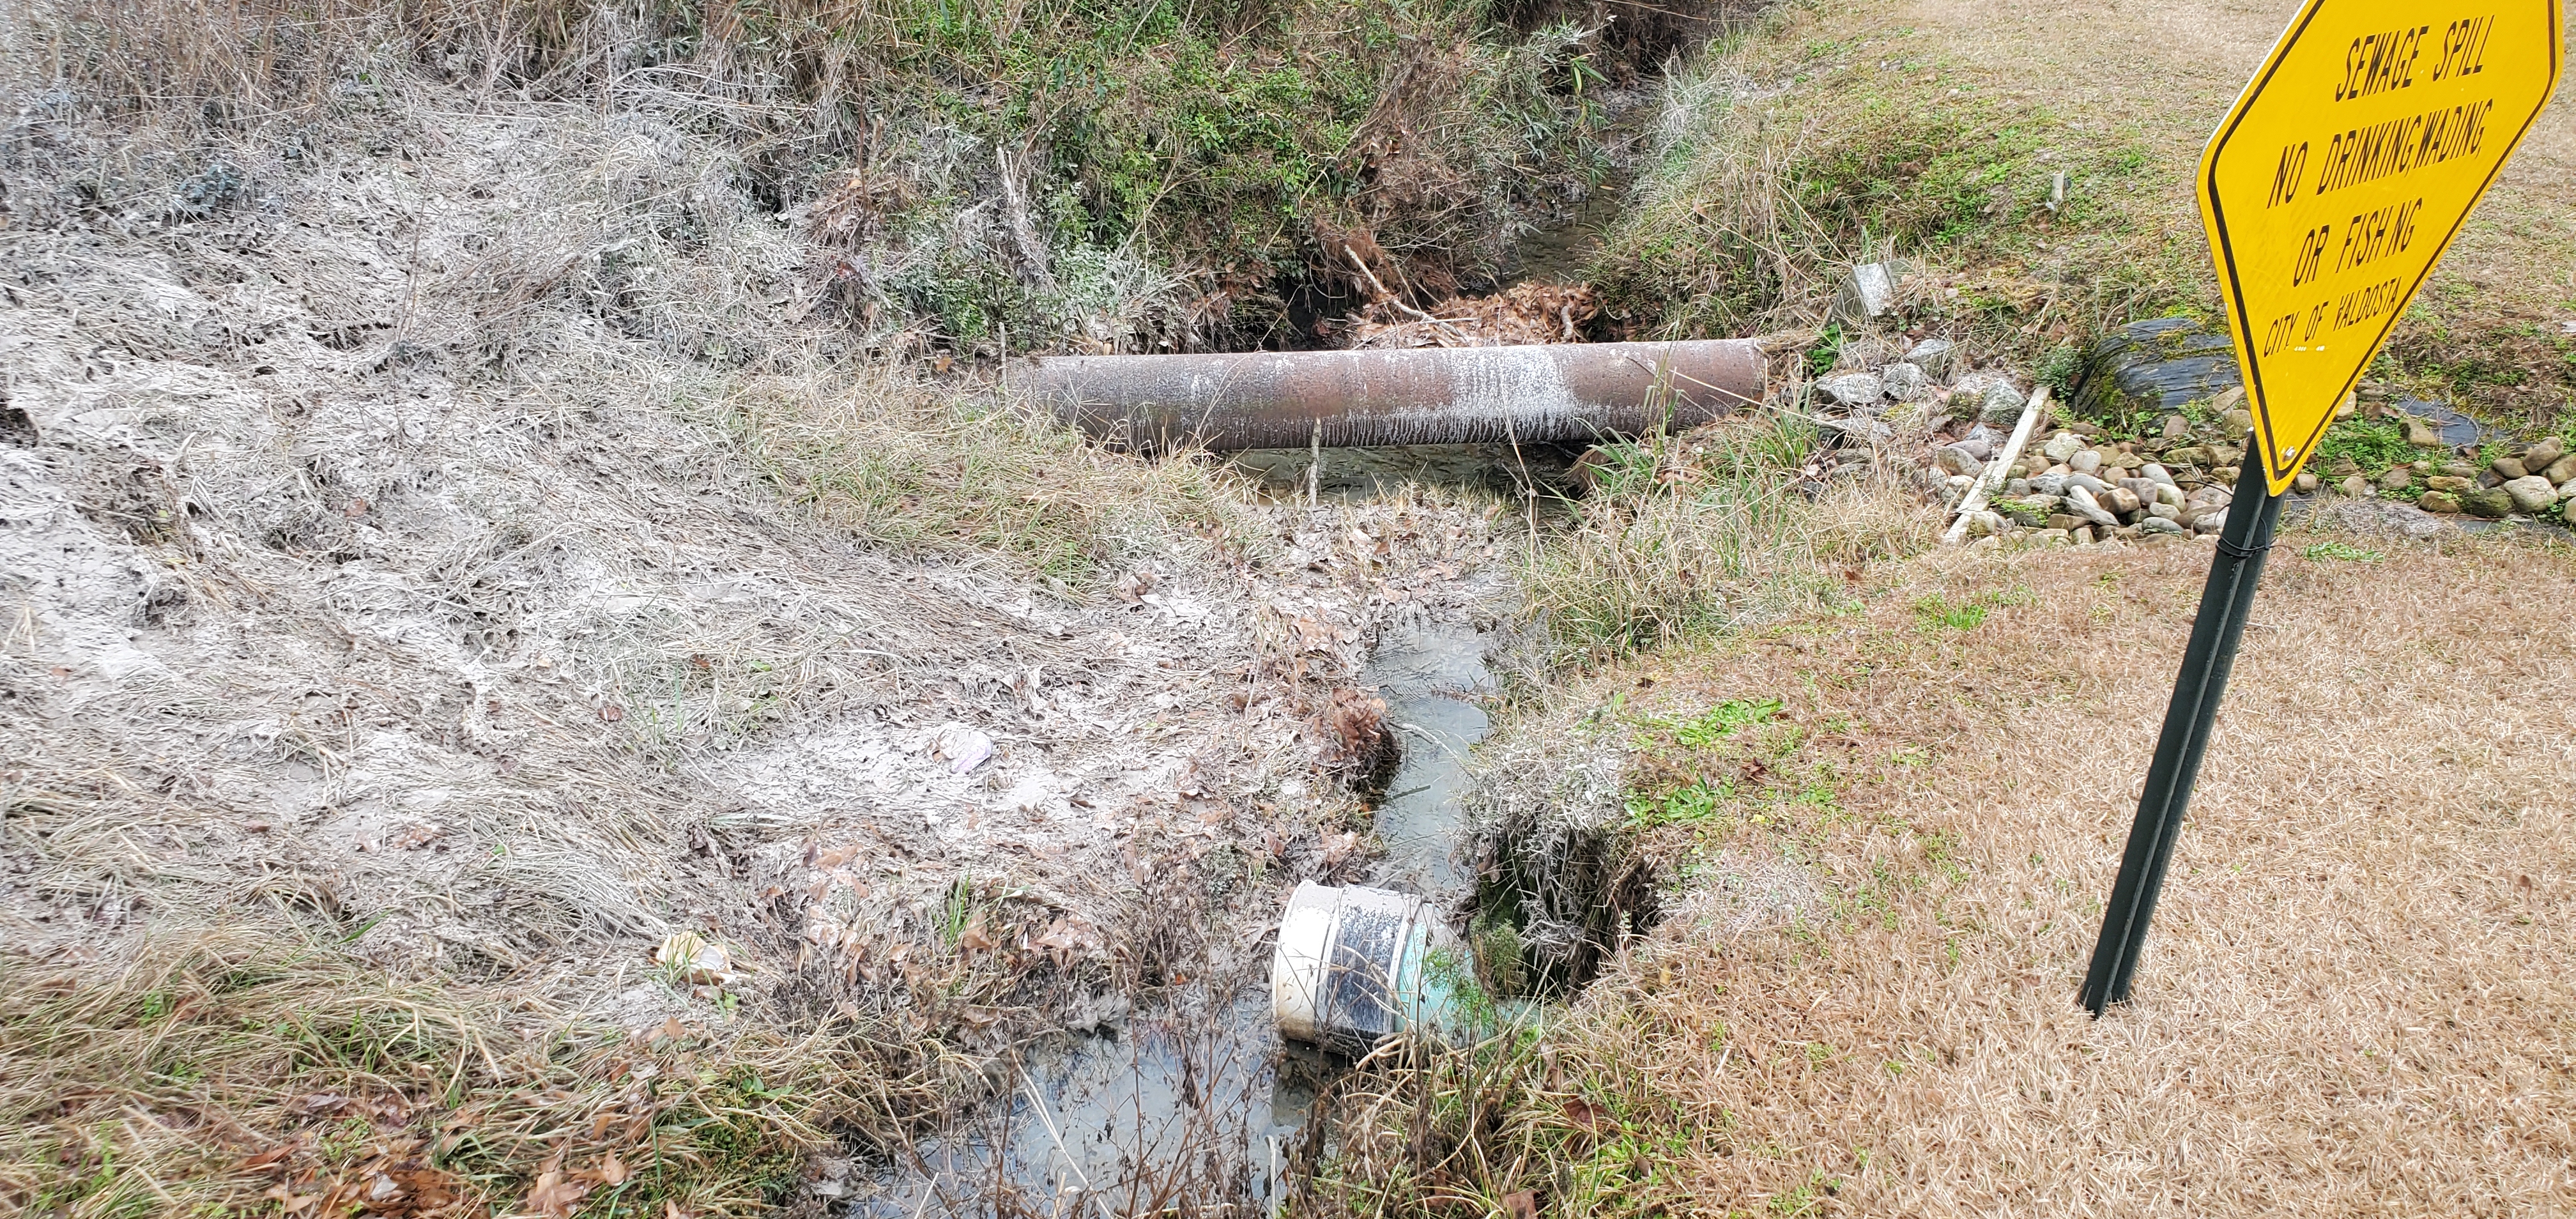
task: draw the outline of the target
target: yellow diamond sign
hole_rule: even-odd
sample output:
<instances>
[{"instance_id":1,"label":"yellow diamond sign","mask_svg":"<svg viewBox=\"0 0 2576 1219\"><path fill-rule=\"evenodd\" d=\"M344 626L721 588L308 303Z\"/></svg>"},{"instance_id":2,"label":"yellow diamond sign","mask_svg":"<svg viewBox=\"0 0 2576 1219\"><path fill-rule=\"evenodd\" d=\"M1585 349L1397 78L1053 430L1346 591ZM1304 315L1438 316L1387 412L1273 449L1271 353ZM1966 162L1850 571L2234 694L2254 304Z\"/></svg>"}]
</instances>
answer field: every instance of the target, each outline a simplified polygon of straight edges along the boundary
<instances>
[{"instance_id":1,"label":"yellow diamond sign","mask_svg":"<svg viewBox=\"0 0 2576 1219\"><path fill-rule=\"evenodd\" d=\"M2256 425L2256 446L2273 494L2286 489L2394 324L2552 95L2566 44L2563 0L2496 0L2449 6L2395 0L2307 0L2205 148L2198 180L2200 203Z\"/></svg>"}]
</instances>

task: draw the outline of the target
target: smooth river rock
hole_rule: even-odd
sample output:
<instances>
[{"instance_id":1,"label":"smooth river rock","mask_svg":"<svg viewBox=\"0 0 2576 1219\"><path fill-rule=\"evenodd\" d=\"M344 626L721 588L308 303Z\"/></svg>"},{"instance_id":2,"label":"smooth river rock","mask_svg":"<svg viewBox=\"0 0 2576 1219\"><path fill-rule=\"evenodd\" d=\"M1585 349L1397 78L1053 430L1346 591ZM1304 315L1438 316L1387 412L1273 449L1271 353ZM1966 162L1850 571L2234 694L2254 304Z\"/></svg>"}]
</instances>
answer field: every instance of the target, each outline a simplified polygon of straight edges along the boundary
<instances>
[{"instance_id":1,"label":"smooth river rock","mask_svg":"<svg viewBox=\"0 0 2576 1219\"><path fill-rule=\"evenodd\" d=\"M2535 474L2506 481L2500 488L2510 499L2516 510L2537 515L2550 507L2558 500L2556 488L2544 477Z\"/></svg>"}]
</instances>

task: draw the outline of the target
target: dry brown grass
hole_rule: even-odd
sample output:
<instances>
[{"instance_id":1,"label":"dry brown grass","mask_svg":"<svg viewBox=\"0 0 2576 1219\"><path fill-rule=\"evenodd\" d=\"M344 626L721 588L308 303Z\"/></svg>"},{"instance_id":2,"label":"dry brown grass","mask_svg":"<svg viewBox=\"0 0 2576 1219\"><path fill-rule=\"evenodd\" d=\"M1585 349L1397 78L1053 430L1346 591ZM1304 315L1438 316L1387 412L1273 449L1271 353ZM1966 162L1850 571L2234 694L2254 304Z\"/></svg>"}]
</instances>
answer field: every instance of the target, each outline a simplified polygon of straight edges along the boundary
<instances>
[{"instance_id":1,"label":"dry brown grass","mask_svg":"<svg viewBox=\"0 0 2576 1219\"><path fill-rule=\"evenodd\" d=\"M2172 868L2133 1003L2095 1023L2074 1002L2210 551L2199 546L1926 558L1874 578L1858 614L1819 615L1731 644L1606 672L1542 732L1605 706L1610 735L1633 734L1642 793L1728 779L1743 790L1701 821L1667 822L1645 839L1684 870L1682 910L1630 950L1560 1023L1508 1053L1518 1071L1488 1072L1479 1138L1385 1101L1346 1138L1421 1184L1494 1206L1515 1187L1566 1213L2245 1214L2548 1214L2575 1208L2576 941L2567 934L2576 891L2576 713L2550 690L2576 658L2561 606L2576 592L2576 559L2563 544L2462 543L2350 561L2301 553L2321 537L2293 531L2276 551ZM1669 724L1730 699L1783 702L1771 729L1694 750L1673 745ZM1452 1109L1470 1099L1454 1062L1439 1086Z\"/></svg>"},{"instance_id":2,"label":"dry brown grass","mask_svg":"<svg viewBox=\"0 0 2576 1219\"><path fill-rule=\"evenodd\" d=\"M2203 143L2298 6L2285 0L2178 0L2172 3L1970 3L1963 0L1815 0L1775 7L1756 34L1705 60L1670 95L1665 168L1648 179L1609 268L1608 305L1673 330L1719 332L1750 317L1745 302L1781 301L1769 325L1821 309L1837 261L1876 253L1859 241L1862 229L1933 265L1962 297L1937 323L2034 356L2100 325L2185 307L2215 312L2215 286L2189 181ZM2460 402L2500 421L2541 425L2576 401L2576 343L2559 326L2576 315L2576 216L2565 205L2576 177L2576 76L2570 77L2391 340L2396 369L2416 392ZM2039 206L2056 169L2072 174L2070 201L2061 212Z\"/></svg>"},{"instance_id":3,"label":"dry brown grass","mask_svg":"<svg viewBox=\"0 0 2576 1219\"><path fill-rule=\"evenodd\" d=\"M1845 565L1911 554L1932 543L1939 522L1881 477L1824 479L1811 464L1824 445L1813 428L1792 415L1717 422L1683 437L1606 448L1592 492L1570 505L1570 518L1533 549L1523 580L1527 603L1550 637L1556 660L1605 659L1669 645L1713 631L1740 629L1833 599Z\"/></svg>"},{"instance_id":4,"label":"dry brown grass","mask_svg":"<svg viewBox=\"0 0 2576 1219\"><path fill-rule=\"evenodd\" d=\"M868 67L844 46L836 57L827 46L834 30L891 33L890 6L866 0L769 8L719 2L698 12L654 4L619 6L578 0L70 0L12 0L13 17L41 35L33 70L55 81L77 81L108 107L219 125L253 124L276 118L314 119L336 101L403 83L393 78L413 73L461 84L490 99L546 97L659 75L683 82L684 88L753 102L787 84L814 87L824 106L839 106ZM745 109L744 117L767 121L780 116Z\"/></svg>"},{"instance_id":5,"label":"dry brown grass","mask_svg":"<svg viewBox=\"0 0 2576 1219\"><path fill-rule=\"evenodd\" d=\"M1197 535L1241 546L1253 540L1243 490L1223 466L1199 460L1141 461L1103 451L1038 411L933 385L893 368L862 367L824 376L760 378L730 389L716 405L750 458L790 500L812 505L823 518L898 550L1000 558L1010 566L1055 580L1059 588L1085 584L1104 565L1157 547L1176 535Z\"/></svg>"},{"instance_id":6,"label":"dry brown grass","mask_svg":"<svg viewBox=\"0 0 2576 1219\"><path fill-rule=\"evenodd\" d=\"M834 1019L802 1038L696 1021L632 1031L554 1006L547 987L404 983L273 927L162 937L118 968L0 967L0 1204L21 1213L82 1217L160 1214L374 1214L571 1213L587 1202L607 1214L710 1214L762 1209L836 1133L898 1138L900 1114L923 1112L958 1089L968 1071L945 1071L940 1051L854 1017Z\"/></svg>"}]
</instances>

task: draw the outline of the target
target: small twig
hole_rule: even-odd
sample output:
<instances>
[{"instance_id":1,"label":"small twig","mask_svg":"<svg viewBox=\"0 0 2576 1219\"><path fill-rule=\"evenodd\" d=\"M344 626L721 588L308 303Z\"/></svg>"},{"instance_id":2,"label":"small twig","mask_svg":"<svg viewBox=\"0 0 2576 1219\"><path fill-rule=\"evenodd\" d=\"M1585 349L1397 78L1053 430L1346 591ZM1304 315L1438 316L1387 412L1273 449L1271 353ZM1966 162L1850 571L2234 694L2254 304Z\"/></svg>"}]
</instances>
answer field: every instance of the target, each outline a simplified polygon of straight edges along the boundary
<instances>
[{"instance_id":1,"label":"small twig","mask_svg":"<svg viewBox=\"0 0 2576 1219\"><path fill-rule=\"evenodd\" d=\"M1088 1179L1063 1141L1040 1095L1024 1071L1020 1074L1022 1086L1029 1096L1042 1124L1086 1193L1091 1189Z\"/></svg>"},{"instance_id":2,"label":"small twig","mask_svg":"<svg viewBox=\"0 0 2576 1219\"><path fill-rule=\"evenodd\" d=\"M1415 308L1387 289L1349 243L1343 243L1343 250L1376 292L1379 299L1383 300L1402 313L1419 321L1434 324L1458 333L1449 323L1426 312Z\"/></svg>"}]
</instances>

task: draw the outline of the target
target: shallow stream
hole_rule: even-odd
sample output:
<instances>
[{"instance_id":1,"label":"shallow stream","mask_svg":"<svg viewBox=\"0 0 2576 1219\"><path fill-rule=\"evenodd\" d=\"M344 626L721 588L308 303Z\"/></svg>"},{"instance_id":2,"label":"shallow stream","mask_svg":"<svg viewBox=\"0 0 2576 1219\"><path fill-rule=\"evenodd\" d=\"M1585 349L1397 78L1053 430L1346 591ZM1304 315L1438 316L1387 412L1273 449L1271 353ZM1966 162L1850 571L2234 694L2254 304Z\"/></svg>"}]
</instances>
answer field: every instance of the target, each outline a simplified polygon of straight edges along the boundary
<instances>
[{"instance_id":1,"label":"shallow stream","mask_svg":"<svg viewBox=\"0 0 2576 1219\"><path fill-rule=\"evenodd\" d=\"M1340 1066L1323 1053L1281 1042L1273 1026L1265 956L1260 976L1231 978L1101 1029L1031 1047L1015 1067L1010 1096L970 1123L912 1144L906 1156L851 1189L848 1214L888 1218L1009 1213L1052 1216L1149 1213L1179 1202L1238 1201L1266 1212L1280 1198L1282 1172L1317 1091ZM1373 815L1385 852L1366 883L1431 895L1449 894L1468 879L1459 866L1467 753L1490 727L1481 701L1497 684L1487 665L1491 636L1464 623L1390 625L1371 652L1369 668L1403 744L1397 769Z\"/></svg>"},{"instance_id":2,"label":"shallow stream","mask_svg":"<svg viewBox=\"0 0 2576 1219\"><path fill-rule=\"evenodd\" d=\"M1281 1042L1272 1021L1265 954L1257 976L1227 978L1100 1029L1031 1046L1014 1066L1008 1101L995 1102L978 1119L914 1143L899 1161L848 1188L847 1214L889 1218L997 1214L1063 1217L1138 1213L1236 1203L1247 1214L1276 1208L1292 1149L1316 1094L1343 1065L1318 1051ZM1445 899L1470 880L1461 865L1468 753L1491 727L1483 704L1496 690L1492 635L1460 622L1404 621L1386 626L1367 663L1402 745L1397 768L1372 813L1384 854L1363 883ZM1275 501L1367 502L1414 486L1486 491L1515 504L1562 482L1576 453L1548 446L1453 445L1362 449L1248 451L1232 459ZM1555 225L1525 238L1514 261L1520 278L1562 281L1580 273L1624 192L1606 188Z\"/></svg>"}]
</instances>

